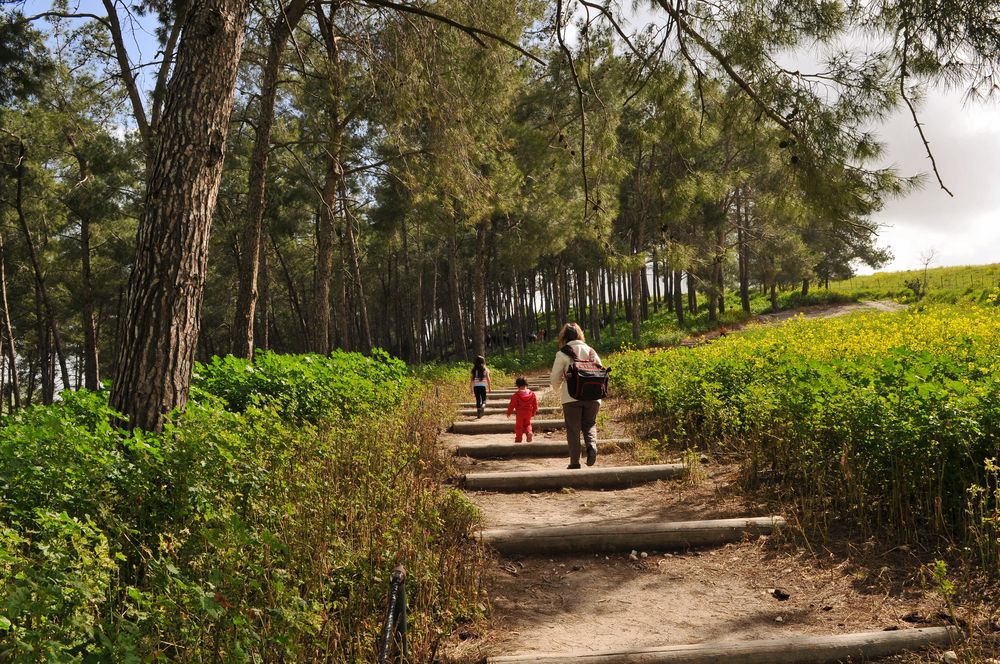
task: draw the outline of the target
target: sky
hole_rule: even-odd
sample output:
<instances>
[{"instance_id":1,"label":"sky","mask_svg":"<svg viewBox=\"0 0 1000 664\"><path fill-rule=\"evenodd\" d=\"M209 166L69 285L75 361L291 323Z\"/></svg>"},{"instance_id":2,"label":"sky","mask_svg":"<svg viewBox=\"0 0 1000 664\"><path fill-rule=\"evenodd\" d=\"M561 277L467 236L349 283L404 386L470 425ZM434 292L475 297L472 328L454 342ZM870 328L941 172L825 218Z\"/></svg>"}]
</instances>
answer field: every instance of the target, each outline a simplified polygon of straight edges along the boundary
<instances>
[{"instance_id":1,"label":"sky","mask_svg":"<svg viewBox=\"0 0 1000 664\"><path fill-rule=\"evenodd\" d=\"M895 165L903 175L927 172L923 188L903 198L890 201L874 218L883 226L880 232L880 245L889 246L896 258L883 270L912 269L921 265L921 255L933 249L935 253L934 266L1000 263L1000 106L997 102L965 104L961 91L934 90L927 95L919 114L944 183L954 194L953 198L940 188L933 174L922 143L909 114L899 113L880 128L880 133L886 146L886 165Z\"/></svg>"},{"instance_id":2,"label":"sky","mask_svg":"<svg viewBox=\"0 0 1000 664\"><path fill-rule=\"evenodd\" d=\"M890 248L895 258L883 270L909 269L921 266L922 256L933 249L935 266L994 263L1000 261L1000 101L965 104L962 92L937 89L928 92L918 113L945 184L955 195L951 197L937 185L919 136L908 113L903 111L890 118L878 131L886 146L883 166L895 166L902 176L927 173L923 187L903 198L890 201L874 218L880 224L879 244ZM155 44L150 33L152 20L144 19L146 34L141 24L130 45L130 50L155 52ZM641 9L627 19L632 28L662 20L662 11ZM52 0L26 0L23 4L25 14L49 9ZM77 0L69 4L79 6L80 11L102 12L100 0ZM861 273L872 271L862 268Z\"/></svg>"}]
</instances>

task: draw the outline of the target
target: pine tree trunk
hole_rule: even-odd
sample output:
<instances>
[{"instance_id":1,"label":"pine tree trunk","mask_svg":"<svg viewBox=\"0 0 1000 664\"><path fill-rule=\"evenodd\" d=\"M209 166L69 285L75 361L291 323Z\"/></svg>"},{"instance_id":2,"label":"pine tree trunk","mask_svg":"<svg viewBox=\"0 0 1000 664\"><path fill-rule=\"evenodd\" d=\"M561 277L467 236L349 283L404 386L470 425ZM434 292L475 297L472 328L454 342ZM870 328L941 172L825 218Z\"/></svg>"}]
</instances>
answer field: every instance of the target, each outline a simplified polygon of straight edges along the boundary
<instances>
[{"instance_id":1,"label":"pine tree trunk","mask_svg":"<svg viewBox=\"0 0 1000 664\"><path fill-rule=\"evenodd\" d=\"M618 301L622 303L626 321L631 322L632 318L631 312L633 308L632 303L626 288L626 276L624 273L618 276Z\"/></svg>"},{"instance_id":2,"label":"pine tree trunk","mask_svg":"<svg viewBox=\"0 0 1000 664\"><path fill-rule=\"evenodd\" d=\"M717 302L716 295L710 291L707 293L708 315L708 321L714 323L718 321Z\"/></svg>"},{"instance_id":3,"label":"pine tree trunk","mask_svg":"<svg viewBox=\"0 0 1000 664\"><path fill-rule=\"evenodd\" d=\"M68 367L64 356L58 327L40 263L28 225L23 203L24 180L26 161L26 149L23 141L18 138L18 153L15 170L16 188L14 206L20 228L24 238L35 280L36 295L39 306L38 313L39 319L49 328L43 335L45 339L45 349L53 346L60 365L63 389L71 389ZM47 404L52 402L55 393L54 382L50 384L46 373L43 379L43 401Z\"/></svg>"},{"instance_id":4,"label":"pine tree trunk","mask_svg":"<svg viewBox=\"0 0 1000 664\"><path fill-rule=\"evenodd\" d=\"M601 336L599 300L600 300L599 286L600 278L600 268L594 268L591 272L589 277L590 321L591 332L593 336L593 341L600 341Z\"/></svg>"},{"instance_id":5,"label":"pine tree trunk","mask_svg":"<svg viewBox=\"0 0 1000 664\"><path fill-rule=\"evenodd\" d=\"M233 327L231 331L231 353L237 357L252 358L255 345L254 336L254 322L260 285L260 267L262 248L262 231L271 134L275 113L274 109L278 84L278 77L284 51L291 33L303 15L307 4L306 0L292 0L275 19L271 32L267 59L261 70L261 87L258 102L258 112L255 125L255 138L249 166L248 179L246 225L240 239L240 257L236 305Z\"/></svg>"},{"instance_id":6,"label":"pine tree trunk","mask_svg":"<svg viewBox=\"0 0 1000 664\"><path fill-rule=\"evenodd\" d=\"M674 270L672 279L673 285L673 299L675 312L679 326L684 326L684 312L682 286L682 272L679 270Z\"/></svg>"},{"instance_id":7,"label":"pine tree trunk","mask_svg":"<svg viewBox=\"0 0 1000 664\"><path fill-rule=\"evenodd\" d=\"M259 251L259 300L254 317L256 321L255 336L255 346L263 350L269 350L271 345L270 334L271 317L270 312L270 271L266 248L262 245Z\"/></svg>"},{"instance_id":8,"label":"pine tree trunk","mask_svg":"<svg viewBox=\"0 0 1000 664\"><path fill-rule=\"evenodd\" d=\"M143 215L139 223L136 260L129 282L126 323L123 327L110 401L111 406L124 415L128 427L159 431L168 412L186 406L194 357L199 334L211 223L221 176L234 89L249 3L245 0L205 0L190 6L165 100L158 145L147 186Z\"/></svg>"},{"instance_id":9,"label":"pine tree trunk","mask_svg":"<svg viewBox=\"0 0 1000 664\"><path fill-rule=\"evenodd\" d=\"M341 269L337 271L336 292L337 315L335 320L336 336L340 347L346 351L353 351L355 348L352 322L355 318L349 315L349 303L348 284L349 278L346 271L346 261L342 258L346 255L345 240L342 233L340 243Z\"/></svg>"},{"instance_id":10,"label":"pine tree trunk","mask_svg":"<svg viewBox=\"0 0 1000 664\"><path fill-rule=\"evenodd\" d=\"M467 360L468 356L465 334L465 329L461 304L459 269L459 260L457 246L457 240L453 234L450 241L450 258L448 262L449 272L449 291L451 307L451 321L454 352L458 359Z\"/></svg>"},{"instance_id":11,"label":"pine tree trunk","mask_svg":"<svg viewBox=\"0 0 1000 664\"><path fill-rule=\"evenodd\" d=\"M84 337L83 359L84 371L84 387L89 390L95 391L100 389L98 345L96 323L94 308L94 295L90 251L90 219L82 215L80 228L81 256L81 285L82 317Z\"/></svg>"},{"instance_id":12,"label":"pine tree trunk","mask_svg":"<svg viewBox=\"0 0 1000 664\"><path fill-rule=\"evenodd\" d=\"M6 255L3 235L0 231L0 307L2 307L2 322L5 339L3 345L2 352L8 357L8 368L10 375L10 388L14 407L18 409L21 407L21 400L18 380L17 363L17 355L15 345L15 338L10 316L6 271Z\"/></svg>"},{"instance_id":13,"label":"pine tree trunk","mask_svg":"<svg viewBox=\"0 0 1000 664\"><path fill-rule=\"evenodd\" d=\"M487 235L488 231L486 227L487 221L483 221L476 227L476 250L474 282L474 343L475 355L486 356L485 342L487 321L486 308L486 269Z\"/></svg>"},{"instance_id":14,"label":"pine tree trunk","mask_svg":"<svg viewBox=\"0 0 1000 664\"><path fill-rule=\"evenodd\" d=\"M749 315L751 311L749 288L749 254L747 233L741 208L741 196L737 190L736 201L737 233L737 248L739 279L739 285L741 305L743 312Z\"/></svg>"},{"instance_id":15,"label":"pine tree trunk","mask_svg":"<svg viewBox=\"0 0 1000 664\"><path fill-rule=\"evenodd\" d=\"M647 267L644 259L643 264L640 270L641 306L641 312L642 320L649 320L649 307L650 297Z\"/></svg>"},{"instance_id":16,"label":"pine tree trunk","mask_svg":"<svg viewBox=\"0 0 1000 664\"><path fill-rule=\"evenodd\" d=\"M301 302L295 284L283 255L275 240L271 236L271 243L275 256L278 260L284 276L289 299L294 316L299 325L300 336L300 342L297 347L303 349L307 349L309 345L308 325L304 314L302 310Z\"/></svg>"},{"instance_id":17,"label":"pine tree trunk","mask_svg":"<svg viewBox=\"0 0 1000 664\"><path fill-rule=\"evenodd\" d=\"M801 293L802 297L808 296L810 288L810 279L803 279L802 284Z\"/></svg>"},{"instance_id":18,"label":"pine tree trunk","mask_svg":"<svg viewBox=\"0 0 1000 664\"><path fill-rule=\"evenodd\" d=\"M554 299L552 296L552 279L546 277L547 273L542 273L542 290L544 291L545 299L545 332L546 338L552 329L552 303Z\"/></svg>"},{"instance_id":19,"label":"pine tree trunk","mask_svg":"<svg viewBox=\"0 0 1000 664\"><path fill-rule=\"evenodd\" d=\"M616 276L613 270L609 268L607 278L607 285L609 304L609 313L611 333L613 337L617 335L618 299L615 286Z\"/></svg>"},{"instance_id":20,"label":"pine tree trunk","mask_svg":"<svg viewBox=\"0 0 1000 664\"><path fill-rule=\"evenodd\" d=\"M36 321L37 348L39 363L39 375L41 387L41 400L44 405L48 405L53 402L55 389L51 379L50 364L52 362L49 331L46 321L42 298L37 283L34 290Z\"/></svg>"},{"instance_id":21,"label":"pine tree trunk","mask_svg":"<svg viewBox=\"0 0 1000 664\"><path fill-rule=\"evenodd\" d=\"M693 315L698 314L697 291L693 271L689 268L687 272L687 292L689 312Z\"/></svg>"},{"instance_id":22,"label":"pine tree trunk","mask_svg":"<svg viewBox=\"0 0 1000 664\"><path fill-rule=\"evenodd\" d=\"M84 343L82 348L84 375L84 386L91 391L100 389L99 361L94 303L90 245L91 235L90 227L91 221L90 214L85 210L73 210L80 222L81 268L81 312ZM78 164L79 172L79 182L85 182L92 176L88 160L79 150L73 133L67 132L66 137ZM76 384L79 388L79 379Z\"/></svg>"},{"instance_id":23,"label":"pine tree trunk","mask_svg":"<svg viewBox=\"0 0 1000 664\"><path fill-rule=\"evenodd\" d=\"M631 275L630 321L633 341L637 343L639 342L641 334L642 303L640 302L643 291L641 281L643 274L643 270L637 267L632 270Z\"/></svg>"},{"instance_id":24,"label":"pine tree trunk","mask_svg":"<svg viewBox=\"0 0 1000 664\"><path fill-rule=\"evenodd\" d=\"M660 301L659 278L659 262L657 249L654 247L652 255L652 287L653 291L652 296L653 312L658 314Z\"/></svg>"},{"instance_id":25,"label":"pine tree trunk","mask_svg":"<svg viewBox=\"0 0 1000 664\"><path fill-rule=\"evenodd\" d=\"M425 302L423 294L423 289L425 266L424 266L422 257L417 260L414 310L412 321L415 328L415 332L414 339L415 343L414 358L418 363L424 361L427 354L426 349L427 345L426 340L425 309Z\"/></svg>"},{"instance_id":26,"label":"pine tree trunk","mask_svg":"<svg viewBox=\"0 0 1000 664\"><path fill-rule=\"evenodd\" d=\"M340 163L335 154L336 146L331 142L327 159L325 179L321 193L321 200L316 217L316 259L313 310L313 319L309 330L311 339L310 351L323 355L330 353L331 320L331 303L330 292L334 266L334 230Z\"/></svg>"},{"instance_id":27,"label":"pine tree trunk","mask_svg":"<svg viewBox=\"0 0 1000 664\"><path fill-rule=\"evenodd\" d=\"M716 250L713 278L715 294L718 304L718 311L721 316L725 311L725 288L724 273L725 247L725 231L721 224L716 230Z\"/></svg>"},{"instance_id":28,"label":"pine tree trunk","mask_svg":"<svg viewBox=\"0 0 1000 664\"><path fill-rule=\"evenodd\" d=\"M357 299L356 308L361 335L361 349L364 354L371 354L373 343L369 319L363 280L361 274L353 214L348 207L348 201L345 182L342 176L339 181L342 208L344 216L346 237L351 271ZM338 172L343 173L342 167Z\"/></svg>"},{"instance_id":29,"label":"pine tree trunk","mask_svg":"<svg viewBox=\"0 0 1000 664\"><path fill-rule=\"evenodd\" d=\"M667 311L672 312L674 311L674 304L672 280L672 273L668 265L664 262L664 274L663 281L664 297Z\"/></svg>"}]
</instances>

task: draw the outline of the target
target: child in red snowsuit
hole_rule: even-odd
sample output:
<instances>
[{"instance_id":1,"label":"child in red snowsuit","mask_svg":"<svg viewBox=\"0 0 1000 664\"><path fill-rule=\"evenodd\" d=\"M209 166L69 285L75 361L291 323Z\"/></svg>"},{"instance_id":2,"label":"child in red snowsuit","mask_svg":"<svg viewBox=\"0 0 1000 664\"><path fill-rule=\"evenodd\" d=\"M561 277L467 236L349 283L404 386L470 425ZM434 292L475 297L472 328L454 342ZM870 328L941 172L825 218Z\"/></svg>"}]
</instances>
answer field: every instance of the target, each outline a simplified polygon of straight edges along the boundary
<instances>
[{"instance_id":1,"label":"child in red snowsuit","mask_svg":"<svg viewBox=\"0 0 1000 664\"><path fill-rule=\"evenodd\" d=\"M526 436L527 442L532 442L533 438L531 419L538 409L537 396L528 387L527 379L521 376L516 379L517 392L512 396L507 409L507 417L509 418L512 412L516 412L515 435L515 443L522 443L522 436Z\"/></svg>"}]
</instances>

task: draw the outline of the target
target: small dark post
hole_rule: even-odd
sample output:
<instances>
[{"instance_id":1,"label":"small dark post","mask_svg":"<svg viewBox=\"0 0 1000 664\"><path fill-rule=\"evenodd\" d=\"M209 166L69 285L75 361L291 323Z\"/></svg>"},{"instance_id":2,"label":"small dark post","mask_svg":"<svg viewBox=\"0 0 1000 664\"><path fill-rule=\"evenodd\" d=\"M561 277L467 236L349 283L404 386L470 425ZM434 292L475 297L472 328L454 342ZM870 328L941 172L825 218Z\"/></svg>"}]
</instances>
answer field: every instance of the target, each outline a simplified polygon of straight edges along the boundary
<instances>
[{"instance_id":1,"label":"small dark post","mask_svg":"<svg viewBox=\"0 0 1000 664\"><path fill-rule=\"evenodd\" d=\"M394 636L398 636L399 650L398 648L400 662L406 659L406 629L407 625L405 583L405 569L402 564L398 564L392 574L390 585L386 618L379 655L379 664L388 664Z\"/></svg>"},{"instance_id":2,"label":"small dark post","mask_svg":"<svg viewBox=\"0 0 1000 664\"><path fill-rule=\"evenodd\" d=\"M407 629L408 625L407 610L406 588L405 583L405 570L400 563L394 571L394 579L397 573L400 577L399 591L396 598L397 606L397 632L399 647L400 661L405 663L407 655Z\"/></svg>"}]
</instances>

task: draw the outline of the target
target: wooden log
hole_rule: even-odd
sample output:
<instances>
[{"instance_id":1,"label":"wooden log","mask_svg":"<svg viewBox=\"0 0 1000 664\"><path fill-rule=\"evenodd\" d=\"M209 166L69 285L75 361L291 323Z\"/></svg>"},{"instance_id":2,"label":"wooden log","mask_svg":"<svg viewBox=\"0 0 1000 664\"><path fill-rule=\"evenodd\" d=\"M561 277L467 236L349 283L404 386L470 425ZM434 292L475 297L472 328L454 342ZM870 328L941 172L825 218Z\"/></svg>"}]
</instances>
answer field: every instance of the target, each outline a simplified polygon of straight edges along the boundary
<instances>
[{"instance_id":1,"label":"wooden log","mask_svg":"<svg viewBox=\"0 0 1000 664\"><path fill-rule=\"evenodd\" d=\"M515 429L515 422L512 417L510 420L498 421L485 421L481 420L456 422L452 424L451 430L453 433L464 434L507 433L513 433ZM564 419L535 419L532 423L534 432L538 434L544 431L550 431L559 430L565 428Z\"/></svg>"},{"instance_id":2,"label":"wooden log","mask_svg":"<svg viewBox=\"0 0 1000 664\"><path fill-rule=\"evenodd\" d=\"M929 646L947 647L962 641L963 635L958 628L947 626L815 636L810 635L792 636L764 640L711 642L698 644L666 646L649 649L597 653L589 652L574 654L531 654L488 657L487 664L717 664L723 662L730 664L821 664L849 661L863 661L880 658L906 651L920 650Z\"/></svg>"},{"instance_id":3,"label":"wooden log","mask_svg":"<svg viewBox=\"0 0 1000 664\"><path fill-rule=\"evenodd\" d=\"M566 440L537 439L530 443L499 442L495 443L463 443L456 446L454 450L454 455L477 458L535 457L558 456L568 456L568 444ZM631 439L606 439L597 441L599 450L606 452L608 448L617 449L629 447L632 443Z\"/></svg>"},{"instance_id":4,"label":"wooden log","mask_svg":"<svg viewBox=\"0 0 1000 664\"><path fill-rule=\"evenodd\" d=\"M771 516L765 517L676 522L589 522L547 527L501 528L483 530L478 537L480 541L491 546L504 554L600 552L627 551L637 549L660 551L719 545L740 540L749 535L767 534L785 525L783 517ZM583 471L572 471L584 475Z\"/></svg>"},{"instance_id":5,"label":"wooden log","mask_svg":"<svg viewBox=\"0 0 1000 664\"><path fill-rule=\"evenodd\" d=\"M610 467L600 466L577 470L560 469L533 471L514 471L465 474L463 478L463 486L469 490L512 491L525 491L558 490L564 488L604 489L625 487L660 480L676 479L686 474L688 468L683 464L658 464Z\"/></svg>"},{"instance_id":6,"label":"wooden log","mask_svg":"<svg viewBox=\"0 0 1000 664\"><path fill-rule=\"evenodd\" d=\"M499 408L501 407L505 409L509 403L511 397L505 397L501 398L492 399L494 398L487 399L486 404L487 407ZM461 409L475 409L476 405L474 402L462 402L457 405ZM556 407L559 408L561 412L561 406Z\"/></svg>"},{"instance_id":7,"label":"wooden log","mask_svg":"<svg viewBox=\"0 0 1000 664\"><path fill-rule=\"evenodd\" d=\"M503 408L491 407L489 402L484 410L484 415L504 415L507 411L506 404ZM537 413L540 414L562 414L563 411L561 407L539 407ZM477 416L476 407L460 409L458 413L461 416Z\"/></svg>"}]
</instances>

